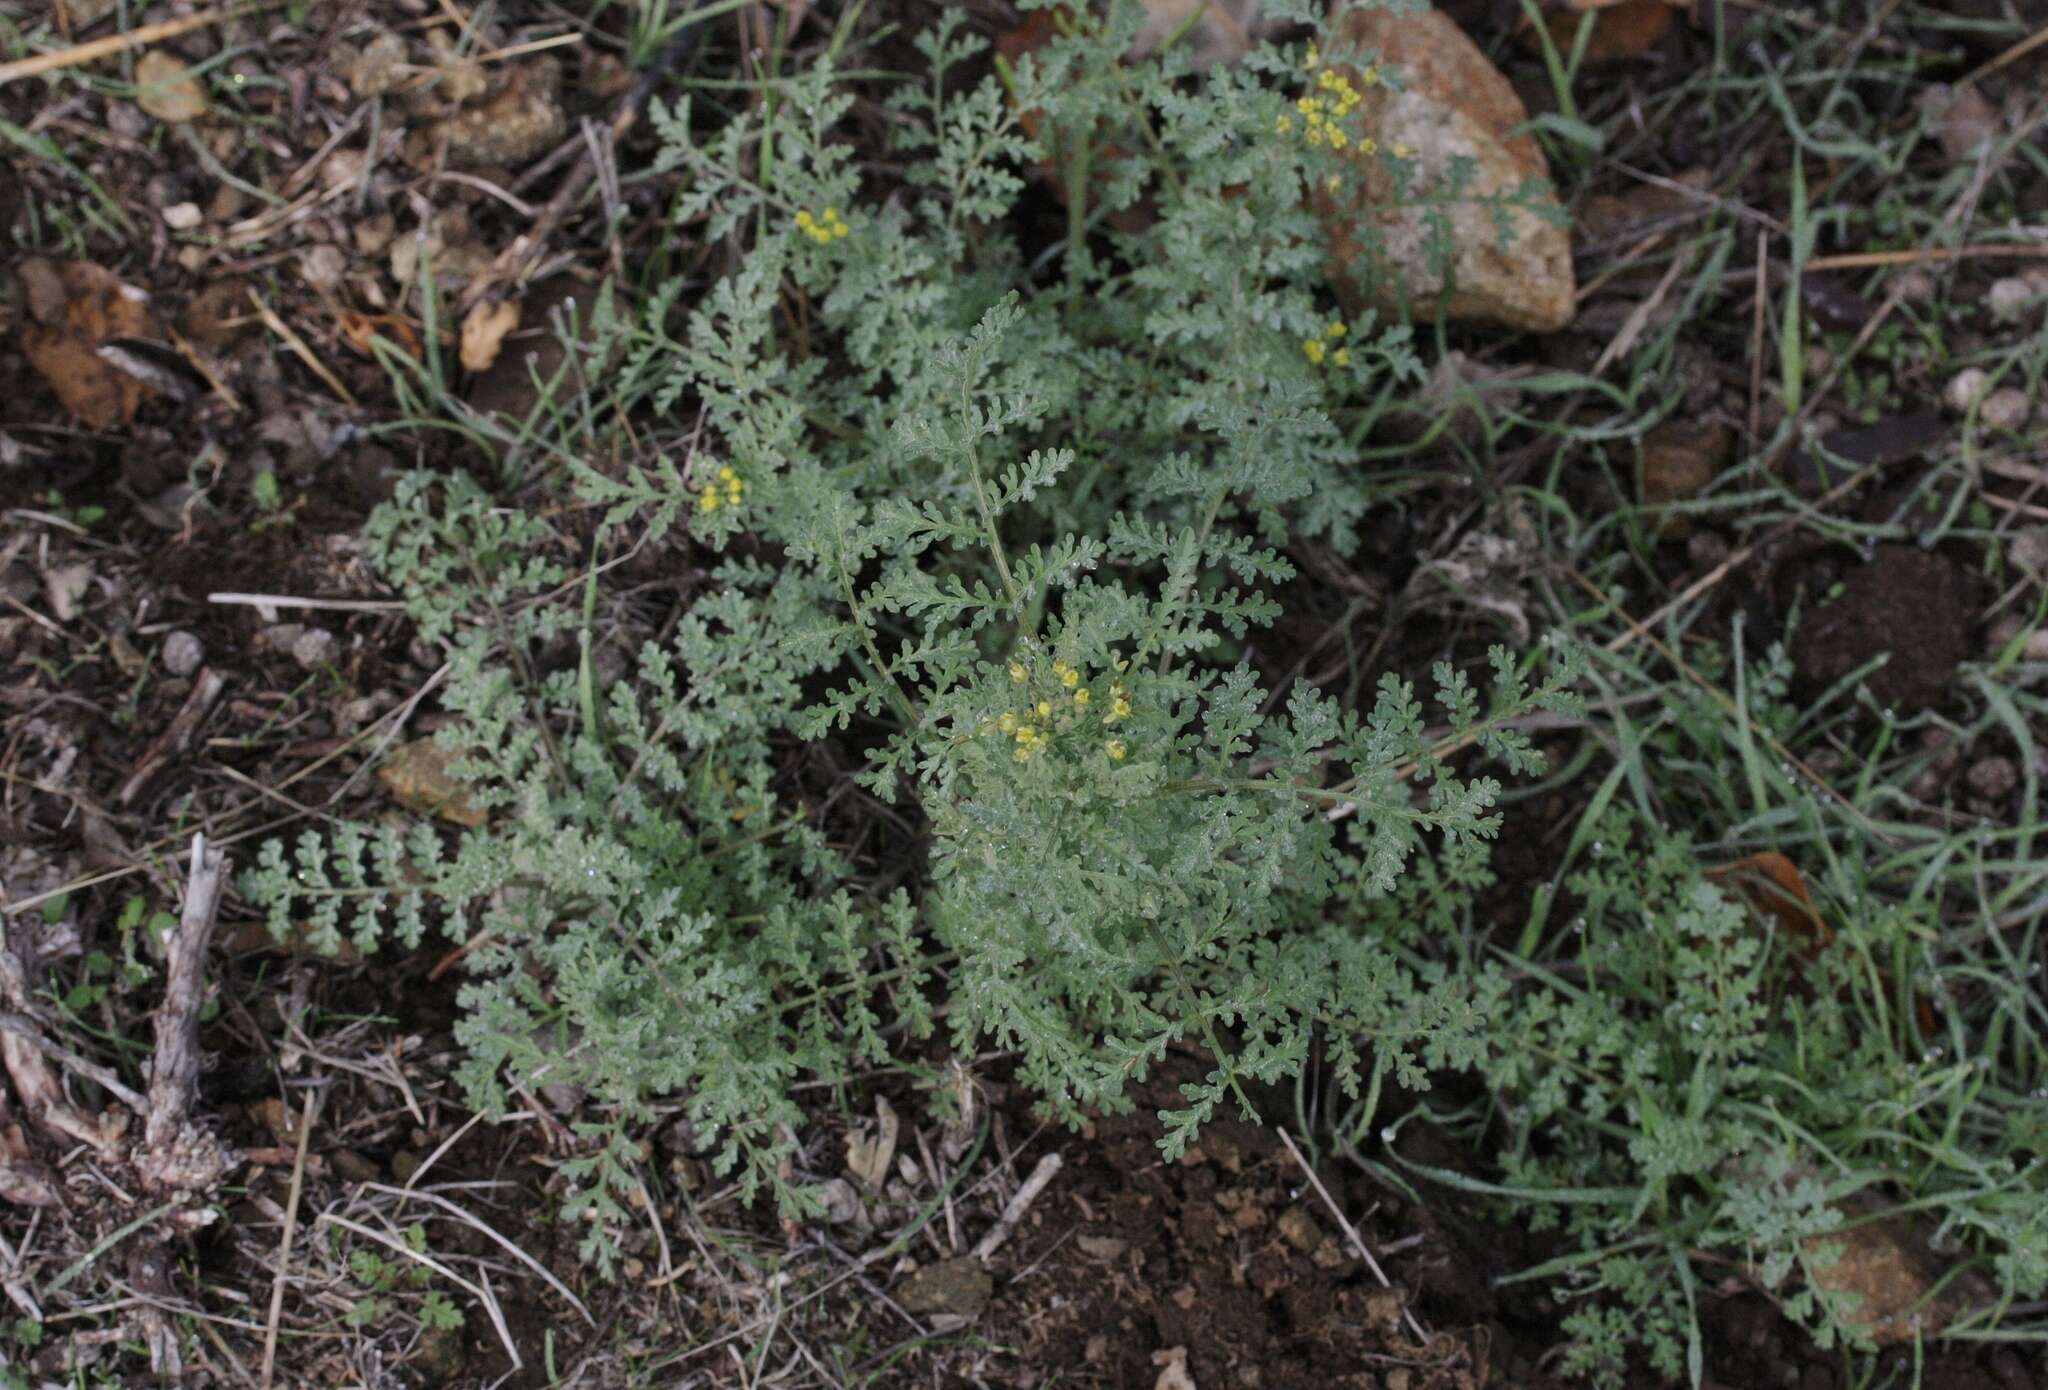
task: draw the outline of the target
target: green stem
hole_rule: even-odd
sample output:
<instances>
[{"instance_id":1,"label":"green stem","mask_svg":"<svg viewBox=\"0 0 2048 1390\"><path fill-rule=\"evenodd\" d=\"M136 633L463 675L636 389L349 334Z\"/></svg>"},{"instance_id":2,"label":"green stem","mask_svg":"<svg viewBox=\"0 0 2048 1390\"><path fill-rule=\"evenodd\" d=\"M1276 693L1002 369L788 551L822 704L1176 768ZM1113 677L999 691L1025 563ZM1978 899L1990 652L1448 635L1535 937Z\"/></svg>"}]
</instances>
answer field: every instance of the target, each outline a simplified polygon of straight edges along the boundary
<instances>
[{"instance_id":1,"label":"green stem","mask_svg":"<svg viewBox=\"0 0 2048 1390\"><path fill-rule=\"evenodd\" d=\"M842 583L842 590L871 668L873 682L885 690L903 718L906 732L914 730L919 722L918 714L893 677L889 674L887 665L875 644L850 576L846 571L843 562L835 560Z\"/></svg>"}]
</instances>

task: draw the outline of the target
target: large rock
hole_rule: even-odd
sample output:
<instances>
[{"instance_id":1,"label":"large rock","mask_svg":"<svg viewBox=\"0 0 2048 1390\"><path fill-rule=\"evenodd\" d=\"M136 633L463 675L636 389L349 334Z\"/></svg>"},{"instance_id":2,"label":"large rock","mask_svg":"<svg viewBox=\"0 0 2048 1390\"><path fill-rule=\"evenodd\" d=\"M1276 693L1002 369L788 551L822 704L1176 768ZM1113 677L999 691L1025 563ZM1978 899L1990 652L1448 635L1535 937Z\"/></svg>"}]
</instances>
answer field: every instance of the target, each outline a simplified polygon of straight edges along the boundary
<instances>
[{"instance_id":1,"label":"large rock","mask_svg":"<svg viewBox=\"0 0 2048 1390\"><path fill-rule=\"evenodd\" d=\"M1448 317L1532 331L1555 331L1573 316L1575 287L1568 228L1519 207L1508 211L1508 243L1501 242L1494 200L1548 179L1547 165L1533 137L1507 133L1528 120L1527 110L1506 79L1452 22L1433 9L1405 15L1377 8L1353 11L1341 20L1341 32L1352 44L1379 52L1381 66L1396 72L1402 91L1351 68L1338 67L1362 96L1356 130L1376 143L1377 155L1352 145L1356 173L1335 192L1317 195L1337 259L1332 279L1348 310L1396 310L1403 300L1418 318L1434 315L1446 294L1446 277L1431 264L1429 212L1438 211L1448 220L1451 245ZM1439 208L1396 206L1395 180L1382 157L1398 148L1408 155L1411 203L1448 191L1452 160L1472 159L1476 171L1459 198ZM1546 191L1533 201L1555 210L1556 200Z\"/></svg>"}]
</instances>

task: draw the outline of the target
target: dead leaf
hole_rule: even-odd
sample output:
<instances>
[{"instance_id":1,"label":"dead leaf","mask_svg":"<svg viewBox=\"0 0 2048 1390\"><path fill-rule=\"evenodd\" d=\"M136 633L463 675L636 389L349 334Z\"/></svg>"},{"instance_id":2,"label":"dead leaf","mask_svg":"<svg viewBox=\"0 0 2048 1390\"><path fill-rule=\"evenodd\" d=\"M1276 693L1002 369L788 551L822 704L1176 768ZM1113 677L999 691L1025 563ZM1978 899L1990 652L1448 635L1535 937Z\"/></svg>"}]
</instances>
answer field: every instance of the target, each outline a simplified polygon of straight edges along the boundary
<instances>
[{"instance_id":1,"label":"dead leaf","mask_svg":"<svg viewBox=\"0 0 2048 1390\"><path fill-rule=\"evenodd\" d=\"M1719 422L1693 423L1681 420L1667 420L1650 429L1640 444L1642 498L1645 506L1660 506L1692 498L1707 489L1732 457L1735 443L1733 430ZM1667 539L1683 539L1690 534L1690 522L1682 515L1674 514L1663 519L1660 532Z\"/></svg>"},{"instance_id":2,"label":"dead leaf","mask_svg":"<svg viewBox=\"0 0 2048 1390\"><path fill-rule=\"evenodd\" d=\"M269 1097L249 1105L249 1117L260 1123L281 1147L291 1148L297 1145L300 1114L278 1097Z\"/></svg>"},{"instance_id":3,"label":"dead leaf","mask_svg":"<svg viewBox=\"0 0 2048 1390\"><path fill-rule=\"evenodd\" d=\"M1764 851L1726 865L1705 869L1705 878L1737 895L1758 912L1774 920L1787 939L1802 945L1805 957L1810 960L1834 941L1834 934L1820 914L1793 860L1778 851Z\"/></svg>"},{"instance_id":4,"label":"dead leaf","mask_svg":"<svg viewBox=\"0 0 2048 1390\"><path fill-rule=\"evenodd\" d=\"M338 316L337 327L351 347L366 356L372 355L371 339L381 331L387 330L400 348L416 359L421 355L419 339L409 323L401 317L390 314L369 315L353 311L344 311Z\"/></svg>"},{"instance_id":5,"label":"dead leaf","mask_svg":"<svg viewBox=\"0 0 2048 1390\"><path fill-rule=\"evenodd\" d=\"M463 322L460 335L460 361L465 370L478 373L489 369L498 358L505 338L520 325L521 307L518 301L508 299L495 303L480 303L471 308Z\"/></svg>"},{"instance_id":6,"label":"dead leaf","mask_svg":"<svg viewBox=\"0 0 2048 1390\"><path fill-rule=\"evenodd\" d=\"M127 286L106 269L87 262L54 263L30 259L20 269L35 322L22 329L21 340L29 364L49 384L69 413L91 428L106 429L131 423L147 391L142 382L98 358L98 348L111 338L161 338L145 293Z\"/></svg>"},{"instance_id":7,"label":"dead leaf","mask_svg":"<svg viewBox=\"0 0 2048 1390\"><path fill-rule=\"evenodd\" d=\"M31 257L23 261L18 268L17 274L24 288L28 310L32 318L39 323L54 324L62 313L69 296L64 279L55 263L40 257Z\"/></svg>"},{"instance_id":8,"label":"dead leaf","mask_svg":"<svg viewBox=\"0 0 2048 1390\"><path fill-rule=\"evenodd\" d=\"M468 828L485 824L486 814L469 803L462 785L447 770L450 757L431 737L424 737L399 746L378 770L379 778L395 800L408 809L435 814L448 821Z\"/></svg>"},{"instance_id":9,"label":"dead leaf","mask_svg":"<svg viewBox=\"0 0 2048 1390\"><path fill-rule=\"evenodd\" d=\"M1178 1346L1154 1352L1151 1358L1152 1364L1160 1368L1152 1390L1199 1390L1186 1366L1187 1354L1186 1348Z\"/></svg>"},{"instance_id":10,"label":"dead leaf","mask_svg":"<svg viewBox=\"0 0 2048 1390\"><path fill-rule=\"evenodd\" d=\"M1597 64L1641 58L1672 28L1677 16L1676 4L1684 0L1564 0L1564 4L1546 4L1544 23L1559 54L1569 54L1577 41L1577 32L1586 14L1592 13L1592 28L1583 57L1586 62ZM1525 16L1518 35L1524 49L1540 54L1543 43Z\"/></svg>"},{"instance_id":11,"label":"dead leaf","mask_svg":"<svg viewBox=\"0 0 2048 1390\"><path fill-rule=\"evenodd\" d=\"M886 1098L876 1097L877 1120L872 1132L864 1126L848 1135L846 1142L848 1172L869 1191L879 1192L887 1178L894 1155L900 1126L897 1115Z\"/></svg>"},{"instance_id":12,"label":"dead leaf","mask_svg":"<svg viewBox=\"0 0 2048 1390\"><path fill-rule=\"evenodd\" d=\"M197 292L187 304L179 319L185 336L214 353L225 353L259 320L247 310L247 290L241 281L230 278L212 281Z\"/></svg>"},{"instance_id":13,"label":"dead leaf","mask_svg":"<svg viewBox=\"0 0 2048 1390\"><path fill-rule=\"evenodd\" d=\"M52 614L60 622L68 623L78 613L81 602L95 577L95 571L88 562L48 568L43 575L46 593Z\"/></svg>"},{"instance_id":14,"label":"dead leaf","mask_svg":"<svg viewBox=\"0 0 2048 1390\"><path fill-rule=\"evenodd\" d=\"M161 120L174 124L189 122L205 114L207 107L204 89L189 67L167 52L157 49L146 53L136 65L137 103L144 111Z\"/></svg>"}]
</instances>

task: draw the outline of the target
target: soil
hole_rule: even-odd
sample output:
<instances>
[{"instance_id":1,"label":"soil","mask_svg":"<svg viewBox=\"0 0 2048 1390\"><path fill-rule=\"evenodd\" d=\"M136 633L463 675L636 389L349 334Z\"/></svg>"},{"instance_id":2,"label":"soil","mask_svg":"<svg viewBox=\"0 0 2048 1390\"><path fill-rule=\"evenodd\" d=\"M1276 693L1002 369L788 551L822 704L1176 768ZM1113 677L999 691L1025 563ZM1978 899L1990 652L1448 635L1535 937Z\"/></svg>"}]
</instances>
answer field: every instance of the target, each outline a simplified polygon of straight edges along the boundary
<instances>
[{"instance_id":1,"label":"soil","mask_svg":"<svg viewBox=\"0 0 2048 1390\"><path fill-rule=\"evenodd\" d=\"M21 1318L0 1356L46 1382L144 1383L129 1302L186 1319L190 1384L255 1384L274 1287L281 1292L275 1385L473 1386L857 1384L1404 1390L1559 1387L1560 1307L1541 1285L1502 1281L1554 1252L1475 1198L1439 1185L1404 1194L1344 1154L1319 1151L1313 1179L1279 1133L1293 1102L1213 1124L1180 1162L1160 1159L1156 1113L1199 1060L1176 1061L1080 1134L1048 1131L989 1065L989 1145L962 1159L913 1093L894 1095L913 1178L847 1196L845 1218L792 1225L738 1203L675 1115L647 1127L645 1215L599 1278L566 1217L583 1097L523 1096L516 1121L482 1123L456 1085L459 963L444 944L371 960L317 960L279 945L232 903L216 950L197 1111L251 1159L219 1196L223 1219L190 1232L136 1231L136 1195L21 1113L0 1114L0 1167L62 1181L61 1204L0 1203L0 1283ZM556 7L510 0L494 16L508 58L482 72L421 38L459 5L316 2L189 33L164 51L229 69L240 106L172 138L150 126L110 65L95 86L0 85L0 119L65 149L76 170L0 145L0 858L11 935L39 932L38 1000L87 984L87 960L121 958L127 903L174 909L183 885L172 859L196 828L239 852L301 818L394 815L373 776L381 717L423 700L407 736L432 726L432 663L361 559L360 528L400 468L481 469L476 450L416 428L368 337L419 344L418 280L394 248L431 237L449 276L473 275L521 235L582 153L585 120L607 127L634 86L613 6L588 46L520 54L514 41ZM1684 410L1704 423L1656 437L1645 476L1582 451L1556 470L1554 440L1497 442L1468 419L1405 472L1351 554L1300 544L1282 627L1252 637L1245 655L1276 681L1305 677L1359 702L1384 670L1420 677L1439 658L1474 667L1557 575L1517 571L1484 596L1417 582L1483 522L1529 537L1543 520L1501 500L1552 483L1580 516L1604 517L1648 485L1675 502L1713 477L1753 407L1747 373L1682 344ZM1801 612L1792 658L1809 697L1881 655L1870 698L1901 716L1942 707L1986 626L1979 558L1905 543L1822 550L1770 543L1710 597L1702 635L1723 636L1739 615L1774 635ZM454 388L478 412L517 419L563 357L549 320L637 259L680 186L674 173L604 190L545 242L509 350ZM1701 1289L1708 1386L1846 1390L1858 1383L1736 1271ZM1589 368L1656 284L1621 265L1569 330L1533 344L1457 339L1500 408L1527 408L1505 367ZM1519 808L1540 831L1506 838L1480 915L1511 939L1591 788L1570 783ZM68 398L30 358L86 375L101 358L43 321L56 264L77 261L103 323L88 336L183 346ZM842 755L816 747L791 760L851 854L912 859L916 832L854 790ZM1915 379L1885 418L1816 432L1830 454L1899 474L1941 431L1939 383ZM1887 1353L1878 1374L1941 1390L2048 1385L2042 1351L1968 1346ZM417 1226L435 1251L486 1278L503 1319L433 1329L401 1249ZM79 1005L81 1047L133 1077L159 1000L155 985ZM2017 817L2016 747L2004 758L1934 759L1922 797ZM1688 522L1642 540L1643 576L1674 589L1708 574L1748 537ZM1471 0L1446 8L1491 43L1539 114L1549 80L1512 39L1516 7ZM1632 103L1704 60L1706 38L1677 24L1648 61L1601 78ZM821 1092L796 1165L810 1179L843 1181L849 1117ZM1064 1165L983 1270L969 1252L1046 1152ZM1676 177L1723 155L1681 121L1631 158ZM1645 235L1640 187L1616 175L1595 193L1617 249ZM685 567L671 554L622 567L658 629ZM1874 307L1840 284L1815 280L1812 312L1854 329ZM1419 1162L1483 1174L1485 1157L1411 1126ZM188 740L162 745L209 671L226 687ZM113 31L112 6L68 0L64 21L81 41ZM720 20L726 53L775 13L813 10L795 2ZM1842 477L1797 456L1786 465L1808 498L1827 497ZM1871 525L1918 503L1885 492L1881 518L1853 498L1818 504ZM384 70L437 73L441 87L390 95ZM1998 55L1977 36L1941 33L1971 67ZM90 1278L30 1316L25 1297L90 1270ZM620 167L645 167L646 131L626 135ZM1760 205L1788 150L1752 170ZM26 26L43 8L0 0L0 18ZM192 206L211 240L173 238ZM969 7L985 28L1009 21L994 0ZM930 7L877 5L915 29ZM1059 235L1066 219L1044 192L1037 214ZM892 1241L944 1195L906 1251ZM1962 266L1965 301L1991 273ZM118 1108L86 1081L72 1099ZM297 1241L278 1265L287 1209Z\"/></svg>"},{"instance_id":2,"label":"soil","mask_svg":"<svg viewBox=\"0 0 2048 1390\"><path fill-rule=\"evenodd\" d=\"M1960 663L1975 649L1972 630L1984 599L1969 573L1945 555L1902 544L1879 545L1869 560L1850 569L1837 592L1820 603L1801 626L1795 659L1797 674L1808 698L1814 698L1870 662L1884 662L1867 677L1867 687L1884 708L1909 716L1941 702Z\"/></svg>"}]
</instances>

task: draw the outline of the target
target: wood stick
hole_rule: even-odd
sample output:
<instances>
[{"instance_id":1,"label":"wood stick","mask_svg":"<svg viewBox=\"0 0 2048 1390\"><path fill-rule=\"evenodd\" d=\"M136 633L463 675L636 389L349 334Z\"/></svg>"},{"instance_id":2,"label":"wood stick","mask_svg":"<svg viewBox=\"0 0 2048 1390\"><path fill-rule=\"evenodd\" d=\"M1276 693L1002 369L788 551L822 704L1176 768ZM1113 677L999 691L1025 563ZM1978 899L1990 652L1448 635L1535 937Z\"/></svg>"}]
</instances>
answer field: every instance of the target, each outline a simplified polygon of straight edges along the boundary
<instances>
[{"instance_id":1,"label":"wood stick","mask_svg":"<svg viewBox=\"0 0 2048 1390\"><path fill-rule=\"evenodd\" d=\"M204 1192L232 1165L231 1153L215 1138L193 1124L191 1114L199 1065L198 1025L205 984L205 959L228 875L225 853L208 845L203 832L194 835L185 899L177 928L167 943L165 994L155 1021L156 1039L141 1149L136 1156L136 1168L146 1185L159 1192Z\"/></svg>"},{"instance_id":2,"label":"wood stick","mask_svg":"<svg viewBox=\"0 0 2048 1390\"><path fill-rule=\"evenodd\" d=\"M0 85L46 72L88 63L167 40L265 7L262 3L220 8L144 26L60 50L35 55L0 65Z\"/></svg>"},{"instance_id":3,"label":"wood stick","mask_svg":"<svg viewBox=\"0 0 2048 1390\"><path fill-rule=\"evenodd\" d=\"M135 799L171 758L187 748L224 689L225 679L207 667L198 672L191 692L164 732L150 745L133 771L116 793L115 804L124 807Z\"/></svg>"},{"instance_id":4,"label":"wood stick","mask_svg":"<svg viewBox=\"0 0 2048 1390\"><path fill-rule=\"evenodd\" d=\"M1058 1152L1043 1155L1023 1184L1006 1205L997 1222L984 1236L971 1253L985 1264L1010 1236L1031 1206L1061 1168L1062 1160Z\"/></svg>"}]
</instances>

